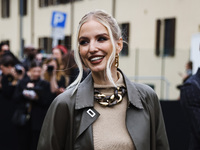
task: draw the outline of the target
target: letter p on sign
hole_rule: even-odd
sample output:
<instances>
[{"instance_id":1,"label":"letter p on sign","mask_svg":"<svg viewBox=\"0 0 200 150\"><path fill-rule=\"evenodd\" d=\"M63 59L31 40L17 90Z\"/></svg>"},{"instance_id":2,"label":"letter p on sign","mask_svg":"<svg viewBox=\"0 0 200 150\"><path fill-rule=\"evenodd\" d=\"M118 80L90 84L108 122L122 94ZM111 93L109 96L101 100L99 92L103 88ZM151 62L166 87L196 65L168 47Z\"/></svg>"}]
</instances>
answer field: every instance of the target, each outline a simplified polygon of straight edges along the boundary
<instances>
[{"instance_id":1,"label":"letter p on sign","mask_svg":"<svg viewBox=\"0 0 200 150\"><path fill-rule=\"evenodd\" d=\"M65 25L67 14L62 12L55 11L52 13L52 17L51 26L55 28L56 27L64 28L65 26Z\"/></svg>"}]
</instances>

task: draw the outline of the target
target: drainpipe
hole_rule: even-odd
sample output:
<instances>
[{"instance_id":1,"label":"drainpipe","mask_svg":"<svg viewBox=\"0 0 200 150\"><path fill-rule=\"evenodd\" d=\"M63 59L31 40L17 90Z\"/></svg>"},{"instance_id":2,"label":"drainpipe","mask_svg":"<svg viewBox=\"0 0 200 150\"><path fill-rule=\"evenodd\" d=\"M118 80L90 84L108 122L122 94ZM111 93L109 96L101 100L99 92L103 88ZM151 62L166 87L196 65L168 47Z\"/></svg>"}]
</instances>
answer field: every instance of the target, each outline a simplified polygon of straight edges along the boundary
<instances>
[{"instance_id":1,"label":"drainpipe","mask_svg":"<svg viewBox=\"0 0 200 150\"><path fill-rule=\"evenodd\" d=\"M71 0L71 10L70 14L71 12L70 24L71 28L70 26L71 30L71 39L73 39L74 35L74 0ZM72 40L71 40L72 42L74 41ZM72 45L73 45L73 44L72 43ZM71 48L72 50L72 47Z\"/></svg>"},{"instance_id":2,"label":"drainpipe","mask_svg":"<svg viewBox=\"0 0 200 150\"><path fill-rule=\"evenodd\" d=\"M115 17L116 13L115 15L116 7L116 0L113 0L112 7L112 14L115 19Z\"/></svg>"},{"instance_id":3,"label":"drainpipe","mask_svg":"<svg viewBox=\"0 0 200 150\"><path fill-rule=\"evenodd\" d=\"M23 0L20 0L20 30L19 28L20 32L20 38L19 36L20 42L19 40L20 44L20 48L19 57L22 58L23 56Z\"/></svg>"},{"instance_id":4,"label":"drainpipe","mask_svg":"<svg viewBox=\"0 0 200 150\"><path fill-rule=\"evenodd\" d=\"M34 2L36 1L31 0L31 44L35 45L34 40Z\"/></svg>"}]
</instances>

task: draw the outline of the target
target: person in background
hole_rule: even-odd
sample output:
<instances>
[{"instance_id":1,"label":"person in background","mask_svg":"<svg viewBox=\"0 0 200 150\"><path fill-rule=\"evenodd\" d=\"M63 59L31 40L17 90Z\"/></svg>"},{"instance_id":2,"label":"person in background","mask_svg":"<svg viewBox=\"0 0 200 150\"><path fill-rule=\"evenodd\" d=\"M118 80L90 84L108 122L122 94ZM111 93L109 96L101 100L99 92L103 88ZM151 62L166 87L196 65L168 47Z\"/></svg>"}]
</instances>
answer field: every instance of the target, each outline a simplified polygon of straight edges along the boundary
<instances>
[{"instance_id":1,"label":"person in background","mask_svg":"<svg viewBox=\"0 0 200 150\"><path fill-rule=\"evenodd\" d=\"M9 45L5 42L1 42L0 45L0 59L4 54L6 52L10 52ZM0 68L0 81L1 81L2 75L2 71ZM1 86L1 82L0 83L0 88Z\"/></svg>"},{"instance_id":2,"label":"person in background","mask_svg":"<svg viewBox=\"0 0 200 150\"><path fill-rule=\"evenodd\" d=\"M31 45L27 46L24 48L24 53L25 57L23 61L22 60L22 65L23 65L26 71L28 71L30 65L33 60L35 60L37 52L37 49Z\"/></svg>"},{"instance_id":3,"label":"person in background","mask_svg":"<svg viewBox=\"0 0 200 150\"><path fill-rule=\"evenodd\" d=\"M26 124L20 125L22 124L16 124L19 142L19 149L22 150L36 150L37 145L40 132L44 117L45 117L47 110L53 99L51 95L50 85L49 82L45 81L40 78L42 69L42 64L40 63L35 60L30 63L30 65L27 74L29 76L27 76L20 81L16 88L14 96L15 101L17 105L16 110L24 110L25 113L26 111L26 117L27 121Z\"/></svg>"},{"instance_id":4,"label":"person in background","mask_svg":"<svg viewBox=\"0 0 200 150\"><path fill-rule=\"evenodd\" d=\"M49 82L51 87L51 92L55 94L55 96L59 95L60 93L64 92L64 91L66 87L66 82L67 84L63 70L60 69L60 66L57 59L55 58L48 58L44 61L43 66L43 68L41 76L41 78Z\"/></svg>"},{"instance_id":5,"label":"person in background","mask_svg":"<svg viewBox=\"0 0 200 150\"><path fill-rule=\"evenodd\" d=\"M13 114L15 110L15 105L13 97L12 97L14 93L16 87L19 82L23 77L25 73L25 71L23 67L18 64L17 65L16 58L11 53L7 53L7 54L4 53L0 59L0 68L2 72L0 83L0 120L1 124L0 133L0 145L1 149L15 149L17 150L16 132L15 128L11 122Z\"/></svg>"},{"instance_id":6,"label":"person in background","mask_svg":"<svg viewBox=\"0 0 200 150\"><path fill-rule=\"evenodd\" d=\"M63 69L63 66L62 57L68 53L68 51L66 47L62 45L59 45L57 46L52 49L52 53L53 57L57 58L61 69Z\"/></svg>"},{"instance_id":7,"label":"person in background","mask_svg":"<svg viewBox=\"0 0 200 150\"><path fill-rule=\"evenodd\" d=\"M189 77L184 83L181 87L181 95L180 99L181 105L184 111L185 113L186 111L186 118L188 119L190 135L189 147L188 150L199 150L200 148L200 69L199 67L197 73Z\"/></svg>"},{"instance_id":8,"label":"person in background","mask_svg":"<svg viewBox=\"0 0 200 150\"><path fill-rule=\"evenodd\" d=\"M107 13L101 10L96 10L86 14L80 21L77 33L77 48L74 52L76 62L79 69L79 74L76 80L68 87L66 91L59 95L52 103L45 118L40 137L38 146L38 150L73 150L77 149L82 150L136 150L169 150L169 146L160 104L157 96L153 89L146 85L131 82L122 71L118 68L119 62L119 54L123 47L123 42L120 28L115 19ZM91 70L91 73L81 82L83 73L83 64Z\"/></svg>"},{"instance_id":9,"label":"person in background","mask_svg":"<svg viewBox=\"0 0 200 150\"><path fill-rule=\"evenodd\" d=\"M9 45L5 42L1 42L0 45L0 58L4 53L5 51L9 51L10 50Z\"/></svg>"},{"instance_id":10,"label":"person in background","mask_svg":"<svg viewBox=\"0 0 200 150\"><path fill-rule=\"evenodd\" d=\"M185 74L181 73L178 74L182 77L182 83L176 86L178 90L182 90L181 89L184 84L192 75L192 71L193 65L192 61L188 61L186 65L185 66ZM178 100L180 100L180 96L179 95Z\"/></svg>"},{"instance_id":11,"label":"person in background","mask_svg":"<svg viewBox=\"0 0 200 150\"><path fill-rule=\"evenodd\" d=\"M182 77L183 81L183 84L191 75L192 77L192 73L193 65L192 61L188 61L185 67L185 73L183 74L184 73L180 73L178 74Z\"/></svg>"},{"instance_id":12,"label":"person in background","mask_svg":"<svg viewBox=\"0 0 200 150\"><path fill-rule=\"evenodd\" d=\"M38 49L36 54L35 58L38 62L43 63L44 58L43 55L44 51L42 49Z\"/></svg>"}]
</instances>

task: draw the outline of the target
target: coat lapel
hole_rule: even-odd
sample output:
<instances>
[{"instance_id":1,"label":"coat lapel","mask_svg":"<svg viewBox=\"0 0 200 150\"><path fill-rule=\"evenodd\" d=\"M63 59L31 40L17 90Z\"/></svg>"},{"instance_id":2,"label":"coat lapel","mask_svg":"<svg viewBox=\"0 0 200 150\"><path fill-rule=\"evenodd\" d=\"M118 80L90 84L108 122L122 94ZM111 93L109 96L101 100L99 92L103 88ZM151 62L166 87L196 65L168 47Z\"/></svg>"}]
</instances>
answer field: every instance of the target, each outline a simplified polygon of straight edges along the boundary
<instances>
[{"instance_id":1,"label":"coat lapel","mask_svg":"<svg viewBox=\"0 0 200 150\"><path fill-rule=\"evenodd\" d=\"M94 94L93 83L91 74L89 74L87 78L80 84L77 90L76 100L75 109L75 126L76 124L75 131L76 135L75 140L76 138L76 144L75 144L77 149L84 149L84 145L88 148L89 146L91 150L93 149L93 136L92 127L91 125L96 121L100 114L93 108L94 106ZM81 137L81 140L79 140L79 137Z\"/></svg>"}]
</instances>

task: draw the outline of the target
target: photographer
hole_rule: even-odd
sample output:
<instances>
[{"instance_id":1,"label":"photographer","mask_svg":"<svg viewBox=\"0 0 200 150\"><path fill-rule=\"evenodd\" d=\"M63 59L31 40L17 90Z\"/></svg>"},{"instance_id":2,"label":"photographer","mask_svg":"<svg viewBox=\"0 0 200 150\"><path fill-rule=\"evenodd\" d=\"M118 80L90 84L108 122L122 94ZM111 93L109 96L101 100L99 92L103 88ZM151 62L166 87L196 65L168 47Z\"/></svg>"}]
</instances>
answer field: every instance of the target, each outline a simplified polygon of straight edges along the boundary
<instances>
[{"instance_id":1,"label":"photographer","mask_svg":"<svg viewBox=\"0 0 200 150\"><path fill-rule=\"evenodd\" d=\"M17 60L12 53L8 52L10 53L3 54L1 58L0 59L0 68L2 72L1 76L0 85L0 120L1 124L0 133L1 136L0 141L0 147L2 148L6 147L8 149L14 149L15 147L16 142L15 135L15 129L12 123L11 124L11 119L14 112L15 106L15 104L12 97L15 90L17 84L24 75L24 70L22 66L21 68L21 72L19 72L19 67L20 65L18 63L18 71L16 67L15 67L18 62ZM9 144L12 143L14 144Z\"/></svg>"},{"instance_id":2,"label":"photographer","mask_svg":"<svg viewBox=\"0 0 200 150\"><path fill-rule=\"evenodd\" d=\"M49 83L45 81L40 78L42 69L41 63L37 62L38 61L35 61L31 62L30 67L27 73L27 76L22 79L17 86L16 89L14 96L17 103L17 111L16 109L15 118L13 115L13 121L17 127L19 142L20 146L20 150L36 150L36 148L41 127L48 108L52 101L53 100L51 92ZM24 113L20 115L26 115L25 120L21 121L23 120L18 119L19 113L19 112L23 112Z\"/></svg>"},{"instance_id":3,"label":"photographer","mask_svg":"<svg viewBox=\"0 0 200 150\"><path fill-rule=\"evenodd\" d=\"M63 92L65 90L66 86L66 82L63 70L60 69L60 66L57 59L55 58L48 58L44 61L43 66L43 72L41 76L41 78L49 82L51 87L51 92L56 96Z\"/></svg>"},{"instance_id":4,"label":"photographer","mask_svg":"<svg viewBox=\"0 0 200 150\"><path fill-rule=\"evenodd\" d=\"M1 80L1 84L0 88L2 92L3 95L7 97L11 97L12 96L11 94L13 91L15 87L18 82L18 81L22 79L25 73L25 72L24 68L20 65L18 60L17 59L12 53L8 52L9 53L5 53L0 60L0 68L2 72L1 76L2 76Z\"/></svg>"}]
</instances>

